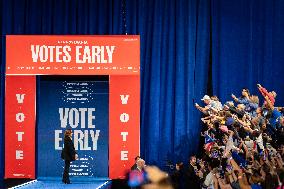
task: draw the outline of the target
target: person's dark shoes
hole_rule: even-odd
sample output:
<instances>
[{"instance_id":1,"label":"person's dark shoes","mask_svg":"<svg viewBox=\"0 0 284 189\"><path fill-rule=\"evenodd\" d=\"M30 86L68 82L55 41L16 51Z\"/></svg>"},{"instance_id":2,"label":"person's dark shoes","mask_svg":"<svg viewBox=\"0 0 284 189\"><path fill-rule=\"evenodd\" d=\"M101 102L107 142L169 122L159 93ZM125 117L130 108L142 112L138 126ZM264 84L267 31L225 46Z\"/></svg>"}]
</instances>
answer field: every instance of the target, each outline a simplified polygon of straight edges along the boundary
<instances>
[{"instance_id":1,"label":"person's dark shoes","mask_svg":"<svg viewBox=\"0 0 284 189\"><path fill-rule=\"evenodd\" d=\"M71 184L71 182L69 181L63 180L61 181L65 184Z\"/></svg>"}]
</instances>

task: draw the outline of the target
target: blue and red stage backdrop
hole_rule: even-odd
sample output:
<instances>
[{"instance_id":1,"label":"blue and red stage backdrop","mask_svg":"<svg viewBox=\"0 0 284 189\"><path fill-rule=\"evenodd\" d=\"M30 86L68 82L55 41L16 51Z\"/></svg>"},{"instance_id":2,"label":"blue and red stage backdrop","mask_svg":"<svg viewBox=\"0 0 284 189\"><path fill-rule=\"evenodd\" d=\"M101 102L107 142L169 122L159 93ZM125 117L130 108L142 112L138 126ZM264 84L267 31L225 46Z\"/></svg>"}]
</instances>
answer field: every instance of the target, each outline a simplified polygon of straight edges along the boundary
<instances>
[{"instance_id":1,"label":"blue and red stage backdrop","mask_svg":"<svg viewBox=\"0 0 284 189\"><path fill-rule=\"evenodd\" d=\"M83 176L108 177L108 150L109 140L108 136L109 124L109 112L108 108L109 104L109 84L108 80L98 80L92 77L84 78L76 78L58 77L48 76L49 79L41 79L40 84L40 93L39 98L37 134L38 140L37 146L38 158L38 177L47 177L62 176L63 165L60 155L64 141L64 131L70 128L73 132L73 140L75 148L79 155L79 159L71 163L70 172L70 176Z\"/></svg>"},{"instance_id":2,"label":"blue and red stage backdrop","mask_svg":"<svg viewBox=\"0 0 284 189\"><path fill-rule=\"evenodd\" d=\"M7 76L6 91L6 126L5 141L6 147L5 178L35 178L35 129L34 116L29 115L29 122L20 122L16 123L20 127L22 123L28 124L28 126L22 126L21 130L16 130L11 123L15 122L15 114L19 113L23 107L15 102L13 98L17 97L18 101L24 99L23 94L13 91L14 83L20 89L30 90L27 96L30 100L35 97L36 92L34 75L67 75L109 75L109 95L101 100L92 99L90 93L99 89L89 80L82 84L80 80L73 83L69 80L57 82L41 82L40 95L38 105L39 110L38 121L38 149L37 153L38 161L38 176L58 176L62 171L60 164L60 150L62 146L63 130L71 127L74 131L74 141L80 155L80 160L72 166L72 175L86 176L108 176L112 178L119 178L124 176L134 162L134 157L140 154L140 41L139 36L131 35L125 36L46 36L40 35L33 36L29 35L6 36L6 76L14 75L12 83ZM35 100L27 105L29 109L23 108L28 113L35 112ZM30 146L24 142L20 141L21 137L27 137ZM26 83L30 83L30 87L26 88ZM23 115L17 117L23 120ZM92 166L85 166L92 162ZM33 75L31 76L18 76L20 75ZM85 90L86 85L90 90ZM74 87L68 91L70 86ZM88 99L85 103L83 99ZM98 165L100 159L102 163ZM27 169L26 165L30 165Z\"/></svg>"}]
</instances>

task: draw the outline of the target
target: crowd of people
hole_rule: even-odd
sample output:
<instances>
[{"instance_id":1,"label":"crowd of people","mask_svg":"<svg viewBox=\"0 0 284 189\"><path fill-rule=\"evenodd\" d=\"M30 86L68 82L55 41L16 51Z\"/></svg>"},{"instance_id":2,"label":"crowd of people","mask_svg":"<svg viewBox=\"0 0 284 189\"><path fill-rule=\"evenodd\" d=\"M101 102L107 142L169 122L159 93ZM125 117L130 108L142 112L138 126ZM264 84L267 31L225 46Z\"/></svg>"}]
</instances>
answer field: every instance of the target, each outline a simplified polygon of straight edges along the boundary
<instances>
[{"instance_id":1,"label":"crowd of people","mask_svg":"<svg viewBox=\"0 0 284 189\"><path fill-rule=\"evenodd\" d=\"M231 96L233 101L229 101L222 105L217 96L210 97L206 95L201 99L206 105L203 107L196 103L196 108L201 111L204 115L201 119L204 124L204 128L201 135L205 138L204 149L204 154L199 160L194 156L190 157L189 164L186 169L182 163L177 164L177 169L172 176L172 180L175 188L179 188L242 189L273 189L284 188L284 171L283 167L284 147L284 119L282 107L275 107L275 103L277 94L273 91L269 92L262 86L258 83L257 87L263 99L263 104L259 103L261 99L256 95L251 95L248 89L242 89L241 96L237 98L233 93Z\"/></svg>"},{"instance_id":2,"label":"crowd of people","mask_svg":"<svg viewBox=\"0 0 284 189\"><path fill-rule=\"evenodd\" d=\"M145 167L145 161L138 156L132 170L145 171L148 175L149 180L155 183L154 188L180 189L280 189L284 189L284 170L283 166L284 150L284 118L283 113L284 108L275 106L277 93L273 91L269 92L259 84L257 86L262 97L261 99L256 95L251 95L248 89L242 89L241 96L237 97L232 93L232 100L222 104L219 100L217 96L211 96L206 95L201 99L206 106L201 106L196 103L195 107L204 114L201 119L204 125L201 135L205 138L203 154L199 157L191 156L187 163L177 163L175 170L172 174L167 174L156 167ZM149 188L148 184L141 188ZM263 103L259 102L263 99Z\"/></svg>"}]
</instances>

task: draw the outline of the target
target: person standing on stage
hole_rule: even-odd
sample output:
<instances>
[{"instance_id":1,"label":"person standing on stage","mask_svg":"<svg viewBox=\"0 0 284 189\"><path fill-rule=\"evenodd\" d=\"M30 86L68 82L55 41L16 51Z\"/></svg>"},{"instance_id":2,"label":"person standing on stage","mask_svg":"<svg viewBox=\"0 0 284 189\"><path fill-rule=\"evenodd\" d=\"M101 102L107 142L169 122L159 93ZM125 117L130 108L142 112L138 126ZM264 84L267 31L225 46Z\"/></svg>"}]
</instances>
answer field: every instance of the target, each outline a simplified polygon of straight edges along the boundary
<instances>
[{"instance_id":1,"label":"person standing on stage","mask_svg":"<svg viewBox=\"0 0 284 189\"><path fill-rule=\"evenodd\" d=\"M62 182L66 184L70 184L69 174L70 162L73 161L77 160L78 158L77 152L75 150L74 145L72 139L72 130L68 129L64 131L64 147L61 154L61 158L65 160L64 172L63 175Z\"/></svg>"}]
</instances>

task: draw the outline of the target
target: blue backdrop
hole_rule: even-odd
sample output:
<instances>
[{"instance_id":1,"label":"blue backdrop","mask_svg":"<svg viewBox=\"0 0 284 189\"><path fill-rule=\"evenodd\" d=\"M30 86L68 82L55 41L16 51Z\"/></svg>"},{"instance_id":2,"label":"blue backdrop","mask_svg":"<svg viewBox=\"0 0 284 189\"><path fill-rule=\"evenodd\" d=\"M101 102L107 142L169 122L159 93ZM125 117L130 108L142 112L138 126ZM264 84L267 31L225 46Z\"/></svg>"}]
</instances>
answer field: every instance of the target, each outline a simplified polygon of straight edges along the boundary
<instances>
[{"instance_id":1,"label":"blue backdrop","mask_svg":"<svg viewBox=\"0 0 284 189\"><path fill-rule=\"evenodd\" d=\"M165 165L166 160L186 160L189 154L197 153L201 126L200 115L193 106L194 102L198 102L206 92L220 96L222 101L229 99L231 93L240 94L241 87L247 87L256 93L256 83L261 83L270 90L276 90L279 94L276 101L278 105L284 104L283 92L284 78L280 76L284 69L283 63L284 27L284 2L280 0L216 0L212 1L204 0L122 0L118 1L108 0L52 0L46 1L31 0L13 1L2 1L2 35L13 34L141 34L141 156L146 159L146 163L155 163L161 166ZM1 61L1 101L4 102L3 92L4 88L3 69L6 61ZM3 130L3 103L0 116L2 132ZM3 163L3 148L0 148L1 159ZM1 52L6 53L3 44Z\"/></svg>"},{"instance_id":2,"label":"blue backdrop","mask_svg":"<svg viewBox=\"0 0 284 189\"><path fill-rule=\"evenodd\" d=\"M60 159L60 156L64 142L64 131L71 128L73 132L73 140L75 148L80 158L71 164L70 173L71 176L96 177L108 177L108 144L109 140L108 135L109 111L108 109L109 105L108 101L109 97L109 85L108 80L98 80L94 78L62 77L50 76L50 77L40 78L40 82L37 112L37 142L37 177L61 177L63 171L64 161Z\"/></svg>"},{"instance_id":3,"label":"blue backdrop","mask_svg":"<svg viewBox=\"0 0 284 189\"><path fill-rule=\"evenodd\" d=\"M230 95L232 92L239 95L242 87L248 87L253 94L259 94L256 84L259 83L271 90L275 90L278 94L276 101L277 106L284 106L284 81L283 75L284 67L284 55L283 51L284 47L284 2L280 0L275 0L271 1L267 0L242 0L236 1L216 0L212 5L212 56L213 92L221 97L223 101L230 99Z\"/></svg>"}]
</instances>

